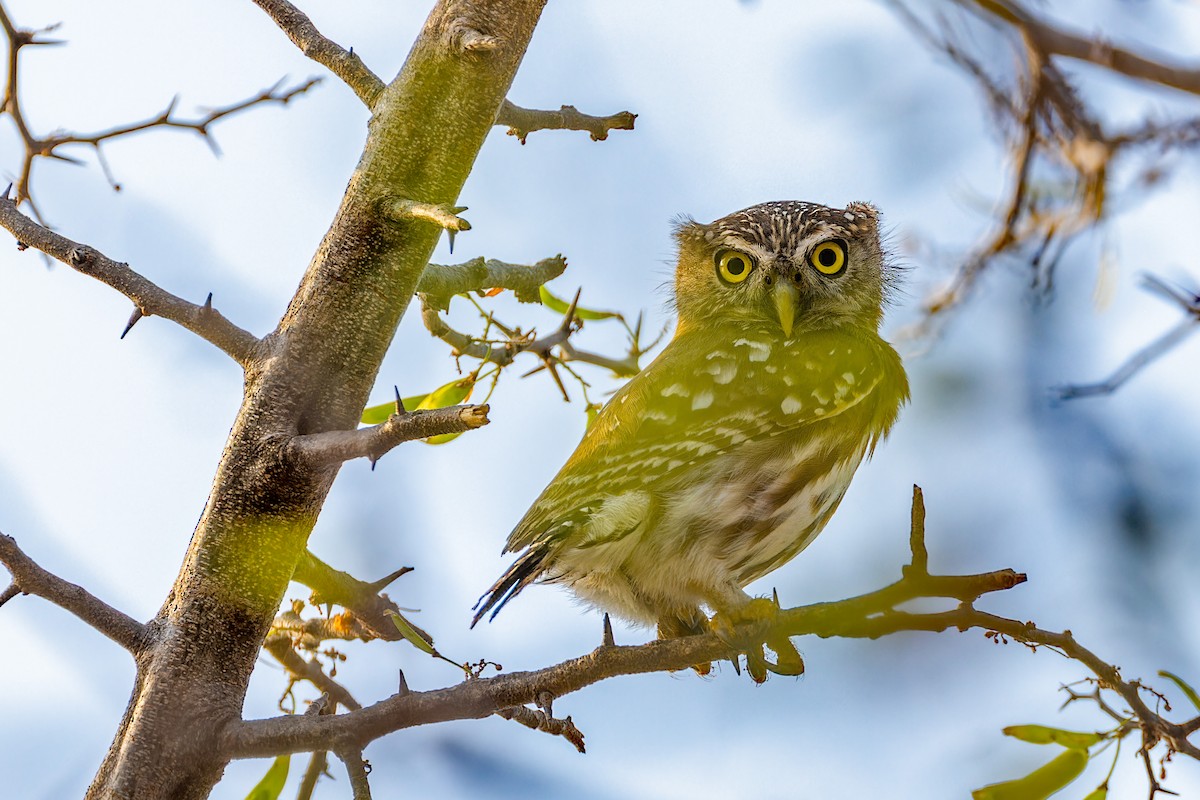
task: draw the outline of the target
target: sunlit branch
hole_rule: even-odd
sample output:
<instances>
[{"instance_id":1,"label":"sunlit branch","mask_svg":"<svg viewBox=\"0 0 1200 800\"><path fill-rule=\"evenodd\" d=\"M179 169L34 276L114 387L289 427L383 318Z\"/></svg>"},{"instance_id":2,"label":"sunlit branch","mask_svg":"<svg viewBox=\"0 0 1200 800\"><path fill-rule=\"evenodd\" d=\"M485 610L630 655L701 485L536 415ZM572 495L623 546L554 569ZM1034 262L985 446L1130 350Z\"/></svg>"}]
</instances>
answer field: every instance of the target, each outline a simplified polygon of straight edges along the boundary
<instances>
[{"instance_id":1,"label":"sunlit branch","mask_svg":"<svg viewBox=\"0 0 1200 800\"><path fill-rule=\"evenodd\" d=\"M443 311L447 309L453 295L499 288L511 290L520 302L538 302L540 286L562 274L568 264L561 254L540 261L532 265L521 265L480 257L455 265L429 264L423 274L416 290L425 303Z\"/></svg>"},{"instance_id":2,"label":"sunlit branch","mask_svg":"<svg viewBox=\"0 0 1200 800\"><path fill-rule=\"evenodd\" d=\"M398 578L412 571L412 567L402 567L378 580L370 582L362 581L347 573L333 568L307 550L296 567L293 580L306 586L313 591L310 600L313 605L338 605L352 612L358 620L366 626L375 638L390 640L402 639L387 613L399 610L397 605L381 593Z\"/></svg>"},{"instance_id":3,"label":"sunlit branch","mask_svg":"<svg viewBox=\"0 0 1200 800\"><path fill-rule=\"evenodd\" d=\"M286 0L253 0L268 15L305 56L327 68L350 88L369 109L385 87L383 81L371 71L351 49L347 50L321 34L309 17Z\"/></svg>"},{"instance_id":4,"label":"sunlit branch","mask_svg":"<svg viewBox=\"0 0 1200 800\"><path fill-rule=\"evenodd\" d=\"M465 432L488 424L488 405L459 405L449 407L408 412L400 408L381 424L366 428L299 435L290 439L286 446L290 455L315 467L332 466L357 458L369 458L373 464L393 448L405 442L444 434Z\"/></svg>"},{"instance_id":5,"label":"sunlit branch","mask_svg":"<svg viewBox=\"0 0 1200 800\"><path fill-rule=\"evenodd\" d=\"M94 278L122 293L135 304L135 312L124 332L143 316L159 316L177 323L222 350L244 367L250 364L258 354L261 342L257 337L231 323L212 306L211 295L203 305L190 303L164 290L123 263L112 260L94 248L77 243L39 224L20 212L15 201L6 195L0 198L0 224L17 238L18 248L32 247L86 275Z\"/></svg>"},{"instance_id":6,"label":"sunlit branch","mask_svg":"<svg viewBox=\"0 0 1200 800\"><path fill-rule=\"evenodd\" d=\"M637 115L627 111L622 111L612 115L601 117L581 113L574 106L564 105L557 111L526 109L505 100L496 119L496 125L509 127L507 134L516 137L523 146L529 133L541 130L564 130L587 131L593 141L606 140L610 130L633 130Z\"/></svg>"},{"instance_id":7,"label":"sunlit branch","mask_svg":"<svg viewBox=\"0 0 1200 800\"><path fill-rule=\"evenodd\" d=\"M19 593L39 596L65 609L136 656L145 644L146 626L105 603L79 586L66 581L43 569L23 552L12 537L0 533L0 560L12 575L12 585L1 597L7 600Z\"/></svg>"}]
</instances>

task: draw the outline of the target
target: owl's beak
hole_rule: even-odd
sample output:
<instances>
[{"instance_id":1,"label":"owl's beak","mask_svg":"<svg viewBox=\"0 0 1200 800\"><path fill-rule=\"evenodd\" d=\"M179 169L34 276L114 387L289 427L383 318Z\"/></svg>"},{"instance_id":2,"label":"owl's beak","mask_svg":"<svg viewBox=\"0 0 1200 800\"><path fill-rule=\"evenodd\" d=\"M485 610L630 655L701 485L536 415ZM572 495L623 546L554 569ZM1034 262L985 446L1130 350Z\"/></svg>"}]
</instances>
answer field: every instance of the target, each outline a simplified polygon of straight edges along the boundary
<instances>
[{"instance_id":1,"label":"owl's beak","mask_svg":"<svg viewBox=\"0 0 1200 800\"><path fill-rule=\"evenodd\" d=\"M792 333L798 297L798 292L794 282L783 276L779 276L775 282L772 292L772 297L779 321L786 338L790 338Z\"/></svg>"}]
</instances>

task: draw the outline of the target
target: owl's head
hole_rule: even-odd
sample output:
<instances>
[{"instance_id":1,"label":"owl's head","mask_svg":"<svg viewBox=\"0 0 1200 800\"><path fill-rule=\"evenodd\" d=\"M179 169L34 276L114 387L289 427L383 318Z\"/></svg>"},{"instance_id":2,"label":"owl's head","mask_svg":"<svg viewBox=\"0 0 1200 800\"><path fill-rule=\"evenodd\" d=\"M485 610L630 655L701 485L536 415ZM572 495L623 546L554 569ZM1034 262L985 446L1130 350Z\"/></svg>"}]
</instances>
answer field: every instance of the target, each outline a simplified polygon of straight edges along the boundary
<instances>
[{"instance_id":1,"label":"owl's head","mask_svg":"<svg viewBox=\"0 0 1200 800\"><path fill-rule=\"evenodd\" d=\"M891 273L880 243L878 210L866 203L852 203L842 210L802 201L780 201L756 205L704 225L686 218L675 227L679 250L675 289L680 331L721 319L731 319L748 323L776 323L787 338L794 332L850 324L878 330Z\"/></svg>"}]
</instances>

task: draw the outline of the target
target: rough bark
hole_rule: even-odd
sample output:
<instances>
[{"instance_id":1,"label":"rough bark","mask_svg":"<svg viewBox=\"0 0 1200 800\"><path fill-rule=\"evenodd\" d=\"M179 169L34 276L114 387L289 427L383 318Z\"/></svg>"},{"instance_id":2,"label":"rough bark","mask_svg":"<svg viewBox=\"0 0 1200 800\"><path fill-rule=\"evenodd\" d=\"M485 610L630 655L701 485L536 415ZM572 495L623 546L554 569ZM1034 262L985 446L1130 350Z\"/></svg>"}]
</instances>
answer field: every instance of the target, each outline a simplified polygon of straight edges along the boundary
<instances>
[{"instance_id":1,"label":"rough bark","mask_svg":"<svg viewBox=\"0 0 1200 800\"><path fill-rule=\"evenodd\" d=\"M147 645L137 653L136 687L112 745L87 796L131 800L208 797L227 763L217 744L224 728L239 720L250 671L338 469L290 458L288 444L297 435L354 429L381 362L442 229L420 218L388 220L378 210L386 201L400 199L452 207L504 99L545 0L441 0L434 9L399 75L375 101L364 152L335 218L277 329L264 339L260 355L247 364L244 397L180 573L164 605L148 628Z\"/></svg>"}]
</instances>

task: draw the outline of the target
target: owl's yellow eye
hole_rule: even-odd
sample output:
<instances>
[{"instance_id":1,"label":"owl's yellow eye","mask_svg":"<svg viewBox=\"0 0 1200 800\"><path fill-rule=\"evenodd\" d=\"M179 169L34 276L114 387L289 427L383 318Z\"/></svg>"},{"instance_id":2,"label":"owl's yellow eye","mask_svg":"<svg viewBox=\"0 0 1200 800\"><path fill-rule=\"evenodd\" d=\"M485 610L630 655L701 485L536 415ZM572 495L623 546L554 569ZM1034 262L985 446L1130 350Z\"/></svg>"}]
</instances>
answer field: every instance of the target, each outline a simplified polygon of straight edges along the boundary
<instances>
[{"instance_id":1,"label":"owl's yellow eye","mask_svg":"<svg viewBox=\"0 0 1200 800\"><path fill-rule=\"evenodd\" d=\"M731 284L736 284L742 282L748 277L754 266L754 261L751 256L737 251L727 250L718 254L717 261L717 271L722 280Z\"/></svg>"},{"instance_id":2,"label":"owl's yellow eye","mask_svg":"<svg viewBox=\"0 0 1200 800\"><path fill-rule=\"evenodd\" d=\"M839 240L829 240L819 244L809 253L809 261L814 268L821 273L828 276L839 275L846 267L846 251L845 244Z\"/></svg>"}]
</instances>

